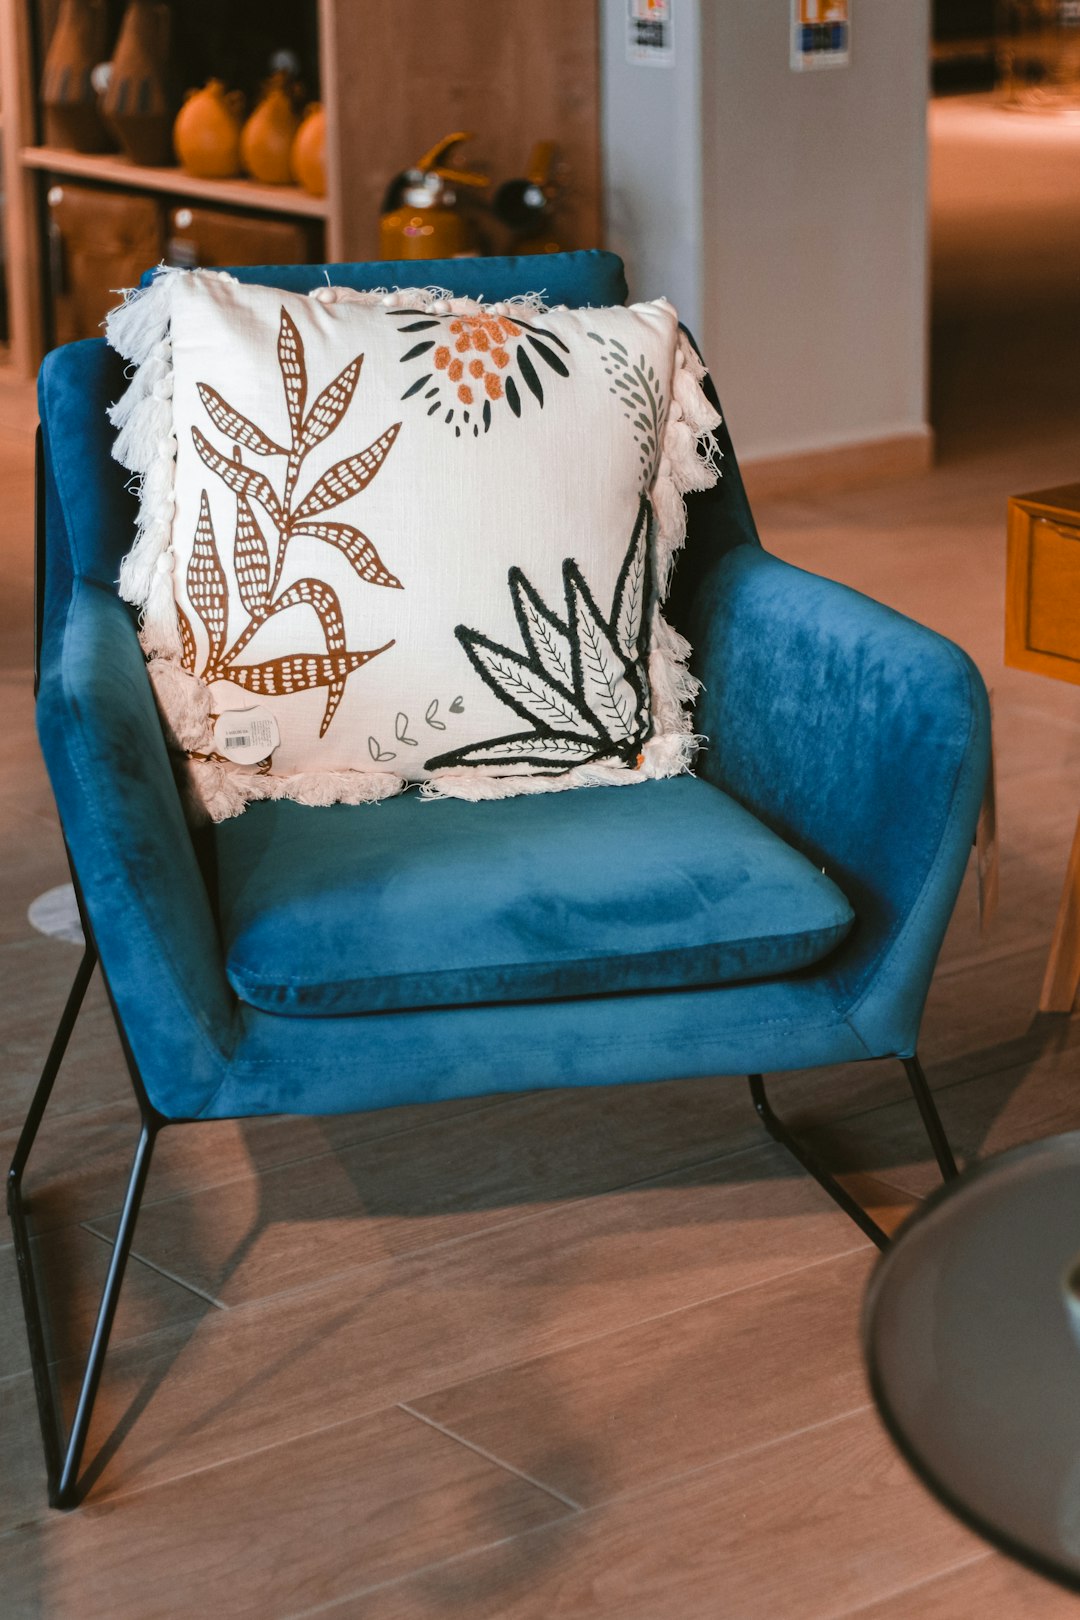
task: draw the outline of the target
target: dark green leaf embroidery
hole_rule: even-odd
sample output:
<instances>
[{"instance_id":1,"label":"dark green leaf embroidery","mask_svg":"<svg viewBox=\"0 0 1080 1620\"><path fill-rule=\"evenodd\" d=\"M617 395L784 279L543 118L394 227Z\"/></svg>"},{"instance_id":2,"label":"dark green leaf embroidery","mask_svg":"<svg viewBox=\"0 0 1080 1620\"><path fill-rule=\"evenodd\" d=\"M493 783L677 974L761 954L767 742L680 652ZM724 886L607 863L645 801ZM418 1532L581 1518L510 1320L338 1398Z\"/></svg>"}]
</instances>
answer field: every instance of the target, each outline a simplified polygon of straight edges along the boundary
<instances>
[{"instance_id":1,"label":"dark green leaf embroidery","mask_svg":"<svg viewBox=\"0 0 1080 1620\"><path fill-rule=\"evenodd\" d=\"M667 410L667 402L659 379L643 354L634 362L625 345L615 338L606 339L596 332L589 332L588 336L599 345L604 354L604 370L612 380L609 391L615 396L631 424L639 450L642 489L649 489L655 479Z\"/></svg>"},{"instance_id":2,"label":"dark green leaf embroidery","mask_svg":"<svg viewBox=\"0 0 1080 1620\"><path fill-rule=\"evenodd\" d=\"M428 759L426 769L517 764L551 771L599 760L636 761L649 730L650 716L644 661L646 643L645 608L651 509L644 496L615 589L610 616L602 615L575 560L567 558L563 565L565 617L551 611L519 567L510 569L508 581L525 653L504 647L477 631L459 625L454 633L477 672L501 701L530 724L530 730L489 739Z\"/></svg>"}]
</instances>

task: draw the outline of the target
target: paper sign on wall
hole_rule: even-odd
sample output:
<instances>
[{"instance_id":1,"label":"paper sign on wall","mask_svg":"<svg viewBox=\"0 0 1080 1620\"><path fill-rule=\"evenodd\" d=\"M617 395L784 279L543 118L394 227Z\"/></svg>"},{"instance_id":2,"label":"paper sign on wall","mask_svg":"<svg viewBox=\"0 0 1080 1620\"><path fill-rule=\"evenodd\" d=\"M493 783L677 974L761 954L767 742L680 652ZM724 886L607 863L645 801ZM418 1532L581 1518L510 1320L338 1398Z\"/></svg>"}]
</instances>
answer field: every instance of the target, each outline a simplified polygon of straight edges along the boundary
<instances>
[{"instance_id":1,"label":"paper sign on wall","mask_svg":"<svg viewBox=\"0 0 1080 1620\"><path fill-rule=\"evenodd\" d=\"M850 58L850 0L792 0L791 51L791 67L796 70L847 65Z\"/></svg>"},{"instance_id":2,"label":"paper sign on wall","mask_svg":"<svg viewBox=\"0 0 1080 1620\"><path fill-rule=\"evenodd\" d=\"M673 0L627 0L627 60L636 65L670 67L674 65Z\"/></svg>"}]
</instances>

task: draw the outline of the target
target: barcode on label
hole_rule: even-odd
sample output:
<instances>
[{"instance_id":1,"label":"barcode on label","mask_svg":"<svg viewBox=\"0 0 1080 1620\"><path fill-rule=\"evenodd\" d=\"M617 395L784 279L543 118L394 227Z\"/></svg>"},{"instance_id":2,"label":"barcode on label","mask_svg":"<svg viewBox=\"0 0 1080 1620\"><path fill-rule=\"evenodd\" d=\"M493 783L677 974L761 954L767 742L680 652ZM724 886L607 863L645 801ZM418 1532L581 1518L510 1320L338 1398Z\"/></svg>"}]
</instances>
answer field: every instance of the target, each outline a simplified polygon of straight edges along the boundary
<instances>
[{"instance_id":1,"label":"barcode on label","mask_svg":"<svg viewBox=\"0 0 1080 1620\"><path fill-rule=\"evenodd\" d=\"M219 749L234 763L252 765L268 758L279 745L280 735L277 723L272 713L264 708L228 712L218 717L215 723L214 734Z\"/></svg>"}]
</instances>

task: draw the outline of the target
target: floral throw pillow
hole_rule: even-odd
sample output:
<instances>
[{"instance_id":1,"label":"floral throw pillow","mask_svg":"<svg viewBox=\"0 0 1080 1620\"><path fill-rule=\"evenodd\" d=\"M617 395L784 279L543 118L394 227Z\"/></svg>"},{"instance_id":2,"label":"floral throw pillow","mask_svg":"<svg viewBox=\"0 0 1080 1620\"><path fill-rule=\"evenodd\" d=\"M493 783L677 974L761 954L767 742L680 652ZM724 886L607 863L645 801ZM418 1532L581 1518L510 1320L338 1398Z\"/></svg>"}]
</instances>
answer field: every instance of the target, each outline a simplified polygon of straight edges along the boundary
<instances>
[{"instance_id":1,"label":"floral throw pillow","mask_svg":"<svg viewBox=\"0 0 1080 1620\"><path fill-rule=\"evenodd\" d=\"M537 296L488 306L427 289L368 295L329 286L306 298L209 272L164 271L109 316L108 339L135 368L129 388L110 414L119 431L113 454L141 479L138 536L121 569L121 595L141 609L141 635L164 724L194 802L216 819L239 813L250 799L285 796L309 803L374 801L418 782L425 794L477 799L603 783L627 784L688 769L694 752L686 645L661 616L672 559L685 534L684 493L715 481L714 413L701 390L702 367L665 300L622 308L546 310Z\"/></svg>"}]
</instances>

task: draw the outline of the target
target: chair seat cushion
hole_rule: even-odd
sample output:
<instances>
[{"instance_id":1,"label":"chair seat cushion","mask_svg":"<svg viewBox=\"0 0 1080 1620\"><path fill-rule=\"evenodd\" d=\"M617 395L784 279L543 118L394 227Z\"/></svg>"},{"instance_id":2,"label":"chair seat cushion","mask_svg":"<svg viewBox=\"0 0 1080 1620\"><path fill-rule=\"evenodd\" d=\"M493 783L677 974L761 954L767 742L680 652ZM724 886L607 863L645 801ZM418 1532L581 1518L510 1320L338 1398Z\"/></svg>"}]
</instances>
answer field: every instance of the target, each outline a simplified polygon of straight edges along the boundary
<instances>
[{"instance_id":1,"label":"chair seat cushion","mask_svg":"<svg viewBox=\"0 0 1080 1620\"><path fill-rule=\"evenodd\" d=\"M555 998L707 985L783 975L818 961L837 946L853 925L853 911L835 883L727 796L701 779L685 776L626 788L607 787L474 804L406 796L374 806L305 807L286 801L264 802L215 828L218 913L230 981L240 1000L267 1012L315 1017L472 1003Z\"/></svg>"}]
</instances>

